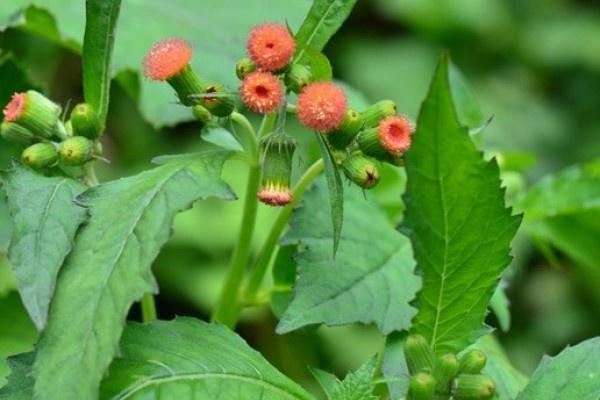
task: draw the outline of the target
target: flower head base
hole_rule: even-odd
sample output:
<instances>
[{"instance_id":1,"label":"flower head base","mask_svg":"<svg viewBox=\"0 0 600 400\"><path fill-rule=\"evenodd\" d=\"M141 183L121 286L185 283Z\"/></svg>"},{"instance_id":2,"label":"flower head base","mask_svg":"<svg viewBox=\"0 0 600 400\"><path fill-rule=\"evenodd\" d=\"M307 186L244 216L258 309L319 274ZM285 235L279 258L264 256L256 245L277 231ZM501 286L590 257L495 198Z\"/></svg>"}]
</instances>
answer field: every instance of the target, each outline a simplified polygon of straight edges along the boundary
<instances>
[{"instance_id":1,"label":"flower head base","mask_svg":"<svg viewBox=\"0 0 600 400\"><path fill-rule=\"evenodd\" d=\"M291 59L295 51L295 43L294 39L285 26L279 24L265 23L254 28L251 32L247 42L248 53L253 61L264 70L272 71L276 71L286 66Z\"/></svg>"},{"instance_id":2,"label":"flower head base","mask_svg":"<svg viewBox=\"0 0 600 400\"><path fill-rule=\"evenodd\" d=\"M146 77L152 80L166 80L180 73L189 63L192 57L192 47L186 40L176 39L167 39L157 42L148 52L144 60L144 72Z\"/></svg>"},{"instance_id":3,"label":"flower head base","mask_svg":"<svg viewBox=\"0 0 600 400\"><path fill-rule=\"evenodd\" d=\"M283 98L283 91L280 82L272 73L268 72L255 71L247 75L244 79L240 88L240 96L247 107L253 111L260 113L269 113L276 110L282 104Z\"/></svg>"},{"instance_id":4,"label":"flower head base","mask_svg":"<svg viewBox=\"0 0 600 400\"><path fill-rule=\"evenodd\" d=\"M292 168L292 160L296 145L294 139L286 134L279 133L265 138L264 149L265 149L261 187L257 194L260 201L271 206L284 206L292 202L293 196L290 187Z\"/></svg>"},{"instance_id":5,"label":"flower head base","mask_svg":"<svg viewBox=\"0 0 600 400\"><path fill-rule=\"evenodd\" d=\"M11 100L5 107L3 111L4 116L6 121L11 122L16 121L19 117L25 110L26 97L26 93L14 93L11 98Z\"/></svg>"},{"instance_id":6,"label":"flower head base","mask_svg":"<svg viewBox=\"0 0 600 400\"><path fill-rule=\"evenodd\" d=\"M345 92L339 87L330 82L318 82L306 86L298 97L297 108L297 113L299 121L308 128L323 133L328 133L340 127L344 120L347 102Z\"/></svg>"},{"instance_id":7,"label":"flower head base","mask_svg":"<svg viewBox=\"0 0 600 400\"><path fill-rule=\"evenodd\" d=\"M415 128L407 118L400 116L392 116L384 119L379 123L379 137L382 145L389 153L397 155L405 152L411 146L411 136Z\"/></svg>"},{"instance_id":8,"label":"flower head base","mask_svg":"<svg viewBox=\"0 0 600 400\"><path fill-rule=\"evenodd\" d=\"M61 111L60 107L42 94L33 90L30 90L26 92L13 94L11 100L5 107L3 111L6 121L16 123L27 129L34 135L49 138L58 134L60 122L59 116Z\"/></svg>"},{"instance_id":9,"label":"flower head base","mask_svg":"<svg viewBox=\"0 0 600 400\"><path fill-rule=\"evenodd\" d=\"M268 205L275 206L283 206L287 205L292 202L293 196L290 188L282 185L279 185L271 181L270 183L262 187L262 189L258 192L257 196L260 201Z\"/></svg>"}]
</instances>

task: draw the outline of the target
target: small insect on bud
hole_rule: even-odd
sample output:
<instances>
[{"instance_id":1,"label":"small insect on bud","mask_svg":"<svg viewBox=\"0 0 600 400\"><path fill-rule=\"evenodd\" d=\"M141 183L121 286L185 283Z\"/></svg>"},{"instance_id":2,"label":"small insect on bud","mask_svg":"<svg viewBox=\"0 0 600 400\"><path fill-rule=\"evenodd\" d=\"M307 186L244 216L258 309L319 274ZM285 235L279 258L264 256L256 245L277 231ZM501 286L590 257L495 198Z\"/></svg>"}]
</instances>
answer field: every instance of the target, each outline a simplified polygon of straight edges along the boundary
<instances>
[{"instance_id":1,"label":"small insect on bud","mask_svg":"<svg viewBox=\"0 0 600 400\"><path fill-rule=\"evenodd\" d=\"M48 143L37 143L23 150L21 158L24 164L32 168L39 170L53 166L58 162L58 153L54 144Z\"/></svg>"},{"instance_id":2,"label":"small insect on bud","mask_svg":"<svg viewBox=\"0 0 600 400\"><path fill-rule=\"evenodd\" d=\"M236 74L239 79L242 80L250 73L255 71L257 67L255 63L249 58L242 58L236 65Z\"/></svg>"},{"instance_id":3,"label":"small insect on bud","mask_svg":"<svg viewBox=\"0 0 600 400\"><path fill-rule=\"evenodd\" d=\"M69 166L79 166L84 164L92 159L94 154L94 142L82 136L76 136L67 139L60 144L59 153L61 164Z\"/></svg>"},{"instance_id":4,"label":"small insect on bud","mask_svg":"<svg viewBox=\"0 0 600 400\"><path fill-rule=\"evenodd\" d=\"M301 92L304 87L311 83L312 75L310 69L304 65L295 63L290 66L290 67L285 76L285 82L287 87L294 92L297 93Z\"/></svg>"},{"instance_id":5,"label":"small insect on bud","mask_svg":"<svg viewBox=\"0 0 600 400\"><path fill-rule=\"evenodd\" d=\"M360 154L354 154L344 160L342 165L343 171L347 178L357 185L365 189L369 189L377 185L379 181L380 175L379 171L375 163L370 159L359 153Z\"/></svg>"},{"instance_id":6,"label":"small insect on bud","mask_svg":"<svg viewBox=\"0 0 600 400\"><path fill-rule=\"evenodd\" d=\"M483 375L463 374L459 374L452 384L452 398L458 400L466 400L489 399L493 397L495 392L495 384L491 379Z\"/></svg>"},{"instance_id":7,"label":"small insect on bud","mask_svg":"<svg viewBox=\"0 0 600 400\"><path fill-rule=\"evenodd\" d=\"M35 143L36 139L34 135L26 128L18 124L13 122L3 121L0 125L0 135L6 140L13 143L23 146L28 146Z\"/></svg>"},{"instance_id":8,"label":"small insect on bud","mask_svg":"<svg viewBox=\"0 0 600 400\"><path fill-rule=\"evenodd\" d=\"M345 93L342 89L331 82L326 81L313 83L305 87L298 97L297 106L297 115L300 122L306 127L312 130L322 133L328 133L333 131L341 126L344 120L347 102Z\"/></svg>"},{"instance_id":9,"label":"small insect on bud","mask_svg":"<svg viewBox=\"0 0 600 400\"><path fill-rule=\"evenodd\" d=\"M101 134L101 128L99 119L97 114L93 107L86 103L82 103L75 106L71 114L71 127L74 136L82 136L94 140L98 138Z\"/></svg>"},{"instance_id":10,"label":"small insect on bud","mask_svg":"<svg viewBox=\"0 0 600 400\"><path fill-rule=\"evenodd\" d=\"M412 334L407 337L404 347L405 356L408 368L411 374L415 374L422 371L432 371L433 365L433 354L427 341L422 335Z\"/></svg>"},{"instance_id":11,"label":"small insect on bud","mask_svg":"<svg viewBox=\"0 0 600 400\"><path fill-rule=\"evenodd\" d=\"M471 350L463 355L460 360L459 365L459 372L467 374L477 374L482 371L486 364L487 359L486 355L482 351L476 350Z\"/></svg>"},{"instance_id":12,"label":"small insect on bud","mask_svg":"<svg viewBox=\"0 0 600 400\"><path fill-rule=\"evenodd\" d=\"M289 63L295 51L295 41L285 25L266 23L253 28L249 36L247 43L248 54L255 63L264 70L275 71L282 69Z\"/></svg>"},{"instance_id":13,"label":"small insect on bud","mask_svg":"<svg viewBox=\"0 0 600 400\"><path fill-rule=\"evenodd\" d=\"M412 125L406 118L399 116L392 116L381 120L378 127L366 129L359 134L358 139L358 143L360 148L364 153L383 160L388 159L387 155L400 156L411 146L411 136L414 129Z\"/></svg>"},{"instance_id":14,"label":"small insect on bud","mask_svg":"<svg viewBox=\"0 0 600 400\"><path fill-rule=\"evenodd\" d=\"M293 196L290 187L293 154L296 146L295 142L291 137L283 135L278 135L269 139L265 146L265 152L261 187L258 193L259 200L264 203L273 206L284 206L292 202Z\"/></svg>"},{"instance_id":15,"label":"small insect on bud","mask_svg":"<svg viewBox=\"0 0 600 400\"><path fill-rule=\"evenodd\" d=\"M22 93L14 93L11 100L5 107L3 111L6 121L16 123L28 129L32 134L43 137L49 138L56 134L61 110L59 106L40 93L32 90Z\"/></svg>"},{"instance_id":16,"label":"small insect on bud","mask_svg":"<svg viewBox=\"0 0 600 400\"><path fill-rule=\"evenodd\" d=\"M275 75L269 72L256 71L249 74L245 77L239 90L241 99L250 110L263 114L272 112L278 109L281 105L284 99L281 84Z\"/></svg>"},{"instance_id":17,"label":"small insect on bud","mask_svg":"<svg viewBox=\"0 0 600 400\"><path fill-rule=\"evenodd\" d=\"M434 395L436 384L435 378L429 374L421 372L416 374L411 378L409 388L410 400L432 400Z\"/></svg>"},{"instance_id":18,"label":"small insect on bud","mask_svg":"<svg viewBox=\"0 0 600 400\"><path fill-rule=\"evenodd\" d=\"M437 386L437 391L443 393L447 393L450 389L450 384L455 377L458 371L459 365L458 361L456 357L453 353L447 353L436 358L434 366L434 377L436 378Z\"/></svg>"},{"instance_id":19,"label":"small insect on bud","mask_svg":"<svg viewBox=\"0 0 600 400\"><path fill-rule=\"evenodd\" d=\"M227 92L224 86L218 83L211 83L206 86L203 91L206 97L202 97L200 104L208 110L214 115L220 117L225 117L230 115L233 111L235 107L235 100L233 96ZM212 93L216 95L211 96Z\"/></svg>"},{"instance_id":20,"label":"small insect on bud","mask_svg":"<svg viewBox=\"0 0 600 400\"><path fill-rule=\"evenodd\" d=\"M144 72L146 77L152 80L159 81L167 81L173 88L176 92L182 104L189 106L198 102L192 95L201 93L204 85L200 79L194 72L189 64L191 60L193 51L192 47L187 41L180 39L166 39L156 43L149 51L144 60Z\"/></svg>"},{"instance_id":21,"label":"small insect on bud","mask_svg":"<svg viewBox=\"0 0 600 400\"><path fill-rule=\"evenodd\" d=\"M369 128L378 126L381 120L387 117L391 116L396 115L397 110L396 105L393 101L389 100L382 100L372 105L362 112L361 115L362 123L365 128Z\"/></svg>"},{"instance_id":22,"label":"small insect on bud","mask_svg":"<svg viewBox=\"0 0 600 400\"><path fill-rule=\"evenodd\" d=\"M334 148L341 149L345 149L355 138L362 125L360 115L355 109L349 108L346 111L344 119L341 127L327 135L327 140Z\"/></svg>"},{"instance_id":23,"label":"small insect on bud","mask_svg":"<svg viewBox=\"0 0 600 400\"><path fill-rule=\"evenodd\" d=\"M204 124L208 123L212 118L212 113L203 106L198 104L192 107L192 111L193 115L196 119Z\"/></svg>"}]
</instances>

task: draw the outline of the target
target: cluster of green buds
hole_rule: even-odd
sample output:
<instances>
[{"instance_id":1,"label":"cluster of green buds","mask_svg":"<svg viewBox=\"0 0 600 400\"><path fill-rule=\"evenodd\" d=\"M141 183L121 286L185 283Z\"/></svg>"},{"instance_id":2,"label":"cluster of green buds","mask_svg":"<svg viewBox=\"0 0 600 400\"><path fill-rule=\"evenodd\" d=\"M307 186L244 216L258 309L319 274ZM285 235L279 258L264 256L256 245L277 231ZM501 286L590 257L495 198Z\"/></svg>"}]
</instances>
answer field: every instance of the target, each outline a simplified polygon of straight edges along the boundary
<instances>
[{"instance_id":1,"label":"cluster of green buds","mask_svg":"<svg viewBox=\"0 0 600 400\"><path fill-rule=\"evenodd\" d=\"M101 124L95 111L90 105L84 103L76 106L71 113L71 119L65 124L61 119L61 107L40 93L32 90L21 93L15 93L3 110L4 120L0 126L0 135L6 140L24 147L21 158L23 163L35 169L40 170L57 166L80 166L90 161L100 153L100 147L98 140L102 132Z\"/></svg>"},{"instance_id":2,"label":"cluster of green buds","mask_svg":"<svg viewBox=\"0 0 600 400\"><path fill-rule=\"evenodd\" d=\"M493 398L495 391L495 383L488 377L481 374L486 362L486 357L484 353L478 350L469 350L459 358L452 352L435 356L426 339L422 335L413 334L408 336L404 346L405 357L411 377L409 388L409 400L483 400Z\"/></svg>"}]
</instances>

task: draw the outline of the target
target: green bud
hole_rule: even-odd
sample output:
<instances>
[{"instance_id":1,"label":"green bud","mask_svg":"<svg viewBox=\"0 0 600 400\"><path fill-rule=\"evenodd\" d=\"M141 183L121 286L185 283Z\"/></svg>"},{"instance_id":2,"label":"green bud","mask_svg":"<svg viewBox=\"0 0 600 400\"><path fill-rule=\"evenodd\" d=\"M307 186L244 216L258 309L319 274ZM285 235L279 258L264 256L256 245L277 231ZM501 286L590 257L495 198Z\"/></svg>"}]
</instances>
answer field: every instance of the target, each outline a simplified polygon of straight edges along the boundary
<instances>
[{"instance_id":1,"label":"green bud","mask_svg":"<svg viewBox=\"0 0 600 400\"><path fill-rule=\"evenodd\" d=\"M459 372L467 374L477 374L481 372L485 366L487 359L486 355L482 351L476 350L471 350L463 355L460 360L459 365Z\"/></svg>"},{"instance_id":2,"label":"green bud","mask_svg":"<svg viewBox=\"0 0 600 400\"><path fill-rule=\"evenodd\" d=\"M357 153L350 156L351 157L346 158L342 165L344 174L354 183L362 188L369 189L377 185L379 181L380 175L379 171L376 165L373 161L361 154Z\"/></svg>"},{"instance_id":3,"label":"green bud","mask_svg":"<svg viewBox=\"0 0 600 400\"><path fill-rule=\"evenodd\" d=\"M483 375L465 374L460 374L454 381L452 385L452 391L453 399L458 400L468 400L489 399L493 397L495 392L495 384L491 379Z\"/></svg>"},{"instance_id":4,"label":"green bud","mask_svg":"<svg viewBox=\"0 0 600 400\"><path fill-rule=\"evenodd\" d=\"M436 384L434 377L427 373L420 372L411 377L409 388L409 394L411 400L432 400L434 395Z\"/></svg>"},{"instance_id":5,"label":"green bud","mask_svg":"<svg viewBox=\"0 0 600 400\"><path fill-rule=\"evenodd\" d=\"M355 109L349 108L346 111L344 120L340 128L326 135L329 143L335 148L340 149L346 148L355 138L362 125L362 121L359 113Z\"/></svg>"},{"instance_id":6,"label":"green bud","mask_svg":"<svg viewBox=\"0 0 600 400\"><path fill-rule=\"evenodd\" d=\"M450 384L455 377L458 371L459 365L458 361L456 357L453 353L447 353L436 358L434 366L434 375L436 379L437 385L437 391L443 393L447 393L450 389Z\"/></svg>"},{"instance_id":7,"label":"green bud","mask_svg":"<svg viewBox=\"0 0 600 400\"><path fill-rule=\"evenodd\" d=\"M396 105L393 101L389 100L382 100L372 105L365 110L361 113L362 125L366 128L376 127L382 119L391 116L396 115L397 111Z\"/></svg>"},{"instance_id":8,"label":"green bud","mask_svg":"<svg viewBox=\"0 0 600 400\"><path fill-rule=\"evenodd\" d=\"M218 83L214 83L207 85L202 92L206 94L214 93L220 96L208 97L203 97L201 100L201 104L213 114L219 117L225 117L230 115L233 111L235 107L235 97L227 95L224 86Z\"/></svg>"},{"instance_id":9,"label":"green bud","mask_svg":"<svg viewBox=\"0 0 600 400\"><path fill-rule=\"evenodd\" d=\"M371 156L379 160L386 161L390 160L389 153L382 144L380 139L379 128L374 126L373 128L368 128L360 132L357 136L357 142L361 151L367 155Z\"/></svg>"},{"instance_id":10,"label":"green bud","mask_svg":"<svg viewBox=\"0 0 600 400\"><path fill-rule=\"evenodd\" d=\"M26 128L16 123L4 121L0 125L0 135L6 140L13 143L23 146L28 146L35 143L36 139L34 135Z\"/></svg>"},{"instance_id":11,"label":"green bud","mask_svg":"<svg viewBox=\"0 0 600 400\"><path fill-rule=\"evenodd\" d=\"M294 92L297 93L301 92L304 87L311 83L312 76L311 72L307 66L301 64L293 63L289 68L285 76L285 83L288 88Z\"/></svg>"},{"instance_id":12,"label":"green bud","mask_svg":"<svg viewBox=\"0 0 600 400\"><path fill-rule=\"evenodd\" d=\"M92 140L97 139L102 133L99 119L97 113L90 104L82 103L75 106L71 114L71 123L73 135L78 136L82 136Z\"/></svg>"},{"instance_id":13,"label":"green bud","mask_svg":"<svg viewBox=\"0 0 600 400\"><path fill-rule=\"evenodd\" d=\"M427 341L422 335L412 334L407 337L404 347L405 355L409 371L413 374L423 371L432 371L433 365L433 354Z\"/></svg>"},{"instance_id":14,"label":"green bud","mask_svg":"<svg viewBox=\"0 0 600 400\"><path fill-rule=\"evenodd\" d=\"M22 106L19 111L14 113L9 121L14 122L28 129L32 134L46 138L50 138L57 134L57 127L60 121L61 108L49 99L37 91L30 90L24 93L20 93L13 95L13 100L10 102L20 102Z\"/></svg>"},{"instance_id":15,"label":"green bud","mask_svg":"<svg viewBox=\"0 0 600 400\"><path fill-rule=\"evenodd\" d=\"M264 159L261 186L258 195L260 201L273 206L283 206L289 204L292 200L292 193L290 188L293 156L296 146L294 139L286 135L279 134L267 139L264 146Z\"/></svg>"},{"instance_id":16,"label":"green bud","mask_svg":"<svg viewBox=\"0 0 600 400\"><path fill-rule=\"evenodd\" d=\"M246 58L241 59L236 65L236 74L239 79L242 80L246 77L245 76L252 72L256 70L256 65L251 59L246 57Z\"/></svg>"},{"instance_id":17,"label":"green bud","mask_svg":"<svg viewBox=\"0 0 600 400\"><path fill-rule=\"evenodd\" d=\"M193 96L202 93L205 85L192 69L192 68L189 64L177 74L166 80L170 84L177 94L182 104L189 106L199 103L199 100Z\"/></svg>"},{"instance_id":18,"label":"green bud","mask_svg":"<svg viewBox=\"0 0 600 400\"><path fill-rule=\"evenodd\" d=\"M208 123L212 118L212 113L203 106L199 104L198 105L194 105L192 108L192 112L194 116L196 119L204 124Z\"/></svg>"},{"instance_id":19,"label":"green bud","mask_svg":"<svg viewBox=\"0 0 600 400\"><path fill-rule=\"evenodd\" d=\"M94 143L85 137L81 136L73 136L75 137L69 138L61 143L59 151L61 165L62 164L69 166L79 166L84 164L92 159L94 154Z\"/></svg>"},{"instance_id":20,"label":"green bud","mask_svg":"<svg viewBox=\"0 0 600 400\"><path fill-rule=\"evenodd\" d=\"M38 170L53 166L57 163L58 157L58 153L54 144L48 143L37 143L25 149L22 154L21 158L24 164Z\"/></svg>"}]
</instances>

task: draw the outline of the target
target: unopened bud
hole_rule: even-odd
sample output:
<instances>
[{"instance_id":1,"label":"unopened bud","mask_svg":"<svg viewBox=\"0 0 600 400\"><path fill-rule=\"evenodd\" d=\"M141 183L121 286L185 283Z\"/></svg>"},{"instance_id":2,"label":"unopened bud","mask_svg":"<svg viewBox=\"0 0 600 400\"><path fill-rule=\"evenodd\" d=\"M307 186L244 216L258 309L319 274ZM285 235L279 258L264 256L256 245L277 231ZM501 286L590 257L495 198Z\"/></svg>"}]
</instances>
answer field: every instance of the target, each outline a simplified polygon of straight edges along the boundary
<instances>
[{"instance_id":1,"label":"unopened bud","mask_svg":"<svg viewBox=\"0 0 600 400\"><path fill-rule=\"evenodd\" d=\"M365 110L361 114L362 123L365 128L370 128L375 127L379 125L380 121L387 117L395 115L397 111L397 108L395 102L388 100L382 100L370 106Z\"/></svg>"},{"instance_id":2,"label":"unopened bud","mask_svg":"<svg viewBox=\"0 0 600 400\"><path fill-rule=\"evenodd\" d=\"M359 113L354 109L348 108L345 113L344 119L341 126L336 130L327 135L327 140L334 148L341 149L345 149L355 138L362 125L362 121Z\"/></svg>"},{"instance_id":3,"label":"unopened bud","mask_svg":"<svg viewBox=\"0 0 600 400\"><path fill-rule=\"evenodd\" d=\"M256 64L249 58L242 58L236 65L236 74L239 79L242 80L246 77L245 76L252 72L254 72L257 68Z\"/></svg>"},{"instance_id":4,"label":"unopened bud","mask_svg":"<svg viewBox=\"0 0 600 400\"><path fill-rule=\"evenodd\" d=\"M404 348L405 352L405 356L409 371L413 374L423 371L432 371L433 365L433 354L427 341L423 336L416 334L412 334L407 337Z\"/></svg>"},{"instance_id":5,"label":"unopened bud","mask_svg":"<svg viewBox=\"0 0 600 400\"><path fill-rule=\"evenodd\" d=\"M411 377L409 388L410 400L432 400L434 395L436 384L434 377L427 373L420 372Z\"/></svg>"},{"instance_id":6,"label":"unopened bud","mask_svg":"<svg viewBox=\"0 0 600 400\"><path fill-rule=\"evenodd\" d=\"M259 200L264 203L273 206L284 206L292 202L293 198L290 186L292 169L292 160L296 145L294 139L285 135L278 135L269 139L265 146L265 152L261 185L258 195Z\"/></svg>"},{"instance_id":7,"label":"unopened bud","mask_svg":"<svg viewBox=\"0 0 600 400\"><path fill-rule=\"evenodd\" d=\"M101 134L100 122L97 113L90 104L82 103L75 106L71 114L71 123L74 136L82 136L92 140L97 139Z\"/></svg>"},{"instance_id":8,"label":"unopened bud","mask_svg":"<svg viewBox=\"0 0 600 400\"><path fill-rule=\"evenodd\" d=\"M230 115L233 111L235 107L235 101L234 96L227 93L223 85L217 83L213 83L206 86L203 91L206 97L202 97L200 104L210 111L213 114L219 117L225 117ZM210 96L213 92L216 96Z\"/></svg>"},{"instance_id":9,"label":"unopened bud","mask_svg":"<svg viewBox=\"0 0 600 400\"><path fill-rule=\"evenodd\" d=\"M57 163L58 157L58 153L56 147L50 143L37 143L23 150L21 158L24 164L38 170L53 166Z\"/></svg>"},{"instance_id":10,"label":"unopened bud","mask_svg":"<svg viewBox=\"0 0 600 400\"><path fill-rule=\"evenodd\" d=\"M310 70L306 66L301 64L295 63L290 66L285 76L285 83L288 88L294 92L297 93L301 92L304 87L311 83L312 74Z\"/></svg>"},{"instance_id":11,"label":"unopened bud","mask_svg":"<svg viewBox=\"0 0 600 400\"><path fill-rule=\"evenodd\" d=\"M450 384L455 377L458 371L459 365L458 361L456 357L453 353L447 353L436 358L434 368L434 375L436 379L437 385L437 389L439 392L446 393L450 390Z\"/></svg>"},{"instance_id":12,"label":"unopened bud","mask_svg":"<svg viewBox=\"0 0 600 400\"><path fill-rule=\"evenodd\" d=\"M391 154L395 158L401 157L411 144L414 127L409 120L401 116L390 116L381 120L378 126L374 128L369 128L361 132L357 139L360 148L364 153L374 157L383 161L388 161Z\"/></svg>"},{"instance_id":13,"label":"unopened bud","mask_svg":"<svg viewBox=\"0 0 600 400\"><path fill-rule=\"evenodd\" d=\"M359 153L346 158L342 165L344 174L354 183L362 188L369 189L377 185L379 181L380 175L379 171L375 163L370 159Z\"/></svg>"},{"instance_id":14,"label":"unopened bud","mask_svg":"<svg viewBox=\"0 0 600 400\"><path fill-rule=\"evenodd\" d=\"M486 355L482 351L476 350L471 350L463 355L460 360L459 365L459 372L467 374L477 374L482 371L486 364L487 359Z\"/></svg>"},{"instance_id":15,"label":"unopened bud","mask_svg":"<svg viewBox=\"0 0 600 400\"><path fill-rule=\"evenodd\" d=\"M0 126L0 135L6 140L13 143L23 146L28 146L35 143L36 139L34 135L26 128L18 124L13 122L3 121Z\"/></svg>"},{"instance_id":16,"label":"unopened bud","mask_svg":"<svg viewBox=\"0 0 600 400\"><path fill-rule=\"evenodd\" d=\"M452 393L453 399L460 400L478 400L489 399L493 397L495 392L495 384L491 379L483 375L465 374L460 374L454 381L452 385Z\"/></svg>"},{"instance_id":17,"label":"unopened bud","mask_svg":"<svg viewBox=\"0 0 600 400\"><path fill-rule=\"evenodd\" d=\"M32 90L22 93L17 93L13 94L11 101L7 104L3 111L6 121L16 123L28 129L32 134L44 137L49 138L56 134L61 110L59 106L40 93Z\"/></svg>"},{"instance_id":18,"label":"unopened bud","mask_svg":"<svg viewBox=\"0 0 600 400\"><path fill-rule=\"evenodd\" d=\"M92 159L94 154L94 143L85 137L81 136L75 136L64 141L60 145L59 154L61 163L68 166L79 166L84 164Z\"/></svg>"}]
</instances>

